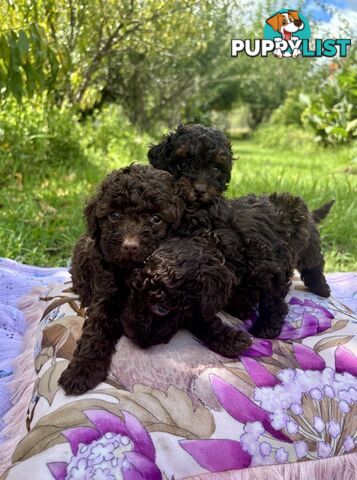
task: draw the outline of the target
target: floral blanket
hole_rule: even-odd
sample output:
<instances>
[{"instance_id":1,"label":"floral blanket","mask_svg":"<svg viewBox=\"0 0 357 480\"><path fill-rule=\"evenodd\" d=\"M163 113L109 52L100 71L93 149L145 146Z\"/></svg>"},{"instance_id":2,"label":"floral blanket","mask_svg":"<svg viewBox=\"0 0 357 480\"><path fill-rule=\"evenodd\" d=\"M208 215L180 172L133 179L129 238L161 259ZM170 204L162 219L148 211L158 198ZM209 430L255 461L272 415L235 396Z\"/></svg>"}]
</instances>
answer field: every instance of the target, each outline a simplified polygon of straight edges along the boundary
<instances>
[{"instance_id":1,"label":"floral blanket","mask_svg":"<svg viewBox=\"0 0 357 480\"><path fill-rule=\"evenodd\" d=\"M57 384L60 374L67 365L81 331L85 313L68 285L58 285L46 292L44 313L39 324L34 357L37 376L26 418L26 433L16 447L12 457L12 464L0 479L5 480L33 478L44 480L107 480L180 479L217 472L237 472L252 466L288 464L346 456L357 451L357 319L349 309L332 298L323 299L305 291L300 282L296 281L288 299L290 309L280 337L273 341L258 339L240 360L227 359L210 352L186 331L179 332L169 344L141 350L124 337L118 343L110 374L106 382L84 395L77 397L66 397ZM223 320L236 325L241 322L222 312Z\"/></svg>"}]
</instances>

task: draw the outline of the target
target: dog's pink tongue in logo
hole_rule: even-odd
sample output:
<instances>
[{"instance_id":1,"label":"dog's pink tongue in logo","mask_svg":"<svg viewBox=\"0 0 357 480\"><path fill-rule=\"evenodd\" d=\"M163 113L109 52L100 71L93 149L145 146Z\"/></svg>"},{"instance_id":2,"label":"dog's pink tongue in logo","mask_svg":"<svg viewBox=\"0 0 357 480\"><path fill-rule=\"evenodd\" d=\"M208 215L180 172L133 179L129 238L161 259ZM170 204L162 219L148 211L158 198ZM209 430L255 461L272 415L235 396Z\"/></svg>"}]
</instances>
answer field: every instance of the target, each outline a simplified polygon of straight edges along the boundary
<instances>
[{"instance_id":1,"label":"dog's pink tongue in logo","mask_svg":"<svg viewBox=\"0 0 357 480\"><path fill-rule=\"evenodd\" d=\"M290 40L292 36L292 32L286 31L288 30L283 29L282 31L284 40L288 41Z\"/></svg>"},{"instance_id":2,"label":"dog's pink tongue in logo","mask_svg":"<svg viewBox=\"0 0 357 480\"><path fill-rule=\"evenodd\" d=\"M276 47L273 53L277 58L287 57L291 57L295 58L301 55L301 50L292 46L286 42L295 41L301 39L300 32L306 27L302 19L301 19L297 10L282 11L284 12L279 11L267 19L266 23L269 29L270 30L264 29L264 39L274 39ZM281 38L284 42L279 42Z\"/></svg>"}]
</instances>

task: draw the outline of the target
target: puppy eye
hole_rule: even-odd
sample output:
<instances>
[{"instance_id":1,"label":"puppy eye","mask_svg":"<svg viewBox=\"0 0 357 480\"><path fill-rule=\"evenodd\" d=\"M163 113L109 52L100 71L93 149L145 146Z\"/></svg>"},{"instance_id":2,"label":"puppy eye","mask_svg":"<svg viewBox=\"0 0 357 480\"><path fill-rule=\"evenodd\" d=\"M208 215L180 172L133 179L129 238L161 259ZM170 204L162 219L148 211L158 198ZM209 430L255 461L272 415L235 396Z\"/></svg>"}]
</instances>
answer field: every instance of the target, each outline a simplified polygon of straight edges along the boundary
<instances>
[{"instance_id":1,"label":"puppy eye","mask_svg":"<svg viewBox=\"0 0 357 480\"><path fill-rule=\"evenodd\" d=\"M120 216L119 212L111 212L108 217L110 221L115 222L119 220L120 218Z\"/></svg>"},{"instance_id":2,"label":"puppy eye","mask_svg":"<svg viewBox=\"0 0 357 480\"><path fill-rule=\"evenodd\" d=\"M179 161L178 165L179 169L184 170L188 167L188 163L187 160L183 160Z\"/></svg>"},{"instance_id":3,"label":"puppy eye","mask_svg":"<svg viewBox=\"0 0 357 480\"><path fill-rule=\"evenodd\" d=\"M150 220L152 222L150 223L156 224L156 225L161 223L162 221L161 217L158 215L153 215Z\"/></svg>"},{"instance_id":4,"label":"puppy eye","mask_svg":"<svg viewBox=\"0 0 357 480\"><path fill-rule=\"evenodd\" d=\"M220 169L216 167L212 167L211 172L212 170L212 173L216 176L220 175L221 173Z\"/></svg>"},{"instance_id":5,"label":"puppy eye","mask_svg":"<svg viewBox=\"0 0 357 480\"><path fill-rule=\"evenodd\" d=\"M161 304L155 304L150 307L150 308L153 313L159 316L166 316L170 311L168 308Z\"/></svg>"}]
</instances>

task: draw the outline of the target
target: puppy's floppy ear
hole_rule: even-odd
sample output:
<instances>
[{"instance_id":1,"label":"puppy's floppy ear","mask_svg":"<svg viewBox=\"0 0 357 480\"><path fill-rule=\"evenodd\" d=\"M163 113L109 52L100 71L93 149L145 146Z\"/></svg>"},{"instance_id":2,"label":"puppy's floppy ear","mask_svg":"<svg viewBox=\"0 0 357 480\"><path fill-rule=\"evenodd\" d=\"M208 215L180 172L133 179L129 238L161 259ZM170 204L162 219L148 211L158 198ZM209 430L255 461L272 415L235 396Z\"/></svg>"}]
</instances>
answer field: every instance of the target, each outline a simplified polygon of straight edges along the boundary
<instances>
[{"instance_id":1,"label":"puppy's floppy ear","mask_svg":"<svg viewBox=\"0 0 357 480\"><path fill-rule=\"evenodd\" d=\"M100 233L100 229L98 219L96 215L96 208L98 200L97 195L89 200L84 210L85 217L87 226L87 233L90 237L96 241L100 240L99 239Z\"/></svg>"},{"instance_id":2,"label":"puppy's floppy ear","mask_svg":"<svg viewBox=\"0 0 357 480\"><path fill-rule=\"evenodd\" d=\"M274 31L279 31L280 28L282 23L281 24L282 18L281 20L282 15L278 13L278 14L275 15L267 19L266 22L268 24L272 27Z\"/></svg>"},{"instance_id":3,"label":"puppy's floppy ear","mask_svg":"<svg viewBox=\"0 0 357 480\"><path fill-rule=\"evenodd\" d=\"M179 188L177 186L177 190L174 191L170 199L170 203L163 211L163 215L165 220L171 223L174 230L178 228L180 224L185 207L185 203L180 194Z\"/></svg>"},{"instance_id":4,"label":"puppy's floppy ear","mask_svg":"<svg viewBox=\"0 0 357 480\"><path fill-rule=\"evenodd\" d=\"M185 207L185 203L181 195L181 191L172 174L167 171L163 170L162 171L158 170L157 173L157 178L166 186L165 193L162 192L163 201L158 198L158 205L163 215L164 220L172 224L173 228L175 229L179 226Z\"/></svg>"},{"instance_id":5,"label":"puppy's floppy ear","mask_svg":"<svg viewBox=\"0 0 357 480\"><path fill-rule=\"evenodd\" d=\"M150 146L147 156L150 163L153 167L158 169L167 170L168 164L168 158L172 151L172 134L167 134L162 140L159 144Z\"/></svg>"},{"instance_id":6,"label":"puppy's floppy ear","mask_svg":"<svg viewBox=\"0 0 357 480\"><path fill-rule=\"evenodd\" d=\"M220 163L225 166L225 170L227 177L227 183L229 183L231 179L231 173L233 161L234 160L232 148L232 145L228 140L225 146L225 150L220 150L217 154L215 159L217 163Z\"/></svg>"},{"instance_id":7,"label":"puppy's floppy ear","mask_svg":"<svg viewBox=\"0 0 357 480\"><path fill-rule=\"evenodd\" d=\"M217 258L216 261L212 261L212 260L201 266L201 280L202 284L201 301L201 314L208 318L217 313L226 305L231 294L233 288L236 283L236 279L234 274L220 261Z\"/></svg>"},{"instance_id":8,"label":"puppy's floppy ear","mask_svg":"<svg viewBox=\"0 0 357 480\"><path fill-rule=\"evenodd\" d=\"M301 19L299 17L298 11L296 10L289 10L288 12L289 16L290 14L294 19L295 20Z\"/></svg>"},{"instance_id":9,"label":"puppy's floppy ear","mask_svg":"<svg viewBox=\"0 0 357 480\"><path fill-rule=\"evenodd\" d=\"M231 179L231 175L233 164L234 159L233 155L232 146L230 142L229 147L230 154L229 165L229 171L227 181L227 183L229 183Z\"/></svg>"}]
</instances>

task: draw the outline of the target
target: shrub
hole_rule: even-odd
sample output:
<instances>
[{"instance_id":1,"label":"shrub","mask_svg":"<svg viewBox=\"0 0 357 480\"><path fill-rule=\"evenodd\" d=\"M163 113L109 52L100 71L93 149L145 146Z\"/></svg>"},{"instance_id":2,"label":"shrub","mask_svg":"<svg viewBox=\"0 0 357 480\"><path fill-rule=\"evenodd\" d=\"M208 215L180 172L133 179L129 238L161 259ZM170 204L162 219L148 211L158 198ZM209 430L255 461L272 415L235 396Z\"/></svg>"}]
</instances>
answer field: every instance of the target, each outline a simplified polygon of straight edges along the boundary
<instances>
[{"instance_id":1,"label":"shrub","mask_svg":"<svg viewBox=\"0 0 357 480\"><path fill-rule=\"evenodd\" d=\"M302 126L302 122L301 117L304 110L306 106L301 101L299 97L299 91L295 89L288 92L285 100L280 107L277 108L273 113L269 121L274 124L291 125L295 125Z\"/></svg>"},{"instance_id":2,"label":"shrub","mask_svg":"<svg viewBox=\"0 0 357 480\"><path fill-rule=\"evenodd\" d=\"M316 149L316 144L312 132L295 125L283 125L279 123L268 123L261 126L253 135L253 139L255 140L263 146L271 147L284 148L291 150L300 150L303 144L305 151L311 151Z\"/></svg>"},{"instance_id":3,"label":"shrub","mask_svg":"<svg viewBox=\"0 0 357 480\"><path fill-rule=\"evenodd\" d=\"M80 121L77 114L69 107L44 107L40 100L34 101L24 100L20 106L15 100L8 99L0 114L0 174L5 184L8 178L18 174L41 175L50 175L51 169L54 173L58 167L64 167L70 170L86 162L92 162L102 169L104 174L109 168L119 168L132 162L145 162L147 147L150 142L150 137L139 133L130 123L123 113L121 107L114 105L109 106L84 121ZM103 163L103 156L107 158Z\"/></svg>"},{"instance_id":4,"label":"shrub","mask_svg":"<svg viewBox=\"0 0 357 480\"><path fill-rule=\"evenodd\" d=\"M8 99L0 114L0 173L6 176L19 172L39 170L45 164L51 166L68 164L74 160L79 162L82 158L79 129L76 117L71 110L59 109L55 107L45 108L40 99L34 100L24 100L20 105L14 100Z\"/></svg>"},{"instance_id":5,"label":"shrub","mask_svg":"<svg viewBox=\"0 0 357 480\"><path fill-rule=\"evenodd\" d=\"M110 164L114 168L134 162L142 162L146 160L146 152L151 139L148 135L140 132L133 126L124 114L121 107L114 104L110 104L94 114L94 116L85 121L82 127L82 138L81 143L86 155L96 163L100 162L102 156L106 155L106 164Z\"/></svg>"},{"instance_id":6,"label":"shrub","mask_svg":"<svg viewBox=\"0 0 357 480\"><path fill-rule=\"evenodd\" d=\"M300 94L300 100L305 106L302 116L303 123L311 127L314 131L316 136L316 140L324 145L335 144L341 144L351 142L357 135L357 66L352 64L341 65L339 73L334 76L329 78L320 85L320 90L312 95Z\"/></svg>"}]
</instances>

